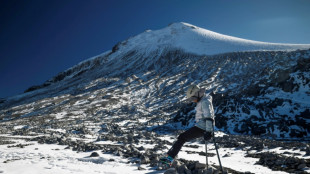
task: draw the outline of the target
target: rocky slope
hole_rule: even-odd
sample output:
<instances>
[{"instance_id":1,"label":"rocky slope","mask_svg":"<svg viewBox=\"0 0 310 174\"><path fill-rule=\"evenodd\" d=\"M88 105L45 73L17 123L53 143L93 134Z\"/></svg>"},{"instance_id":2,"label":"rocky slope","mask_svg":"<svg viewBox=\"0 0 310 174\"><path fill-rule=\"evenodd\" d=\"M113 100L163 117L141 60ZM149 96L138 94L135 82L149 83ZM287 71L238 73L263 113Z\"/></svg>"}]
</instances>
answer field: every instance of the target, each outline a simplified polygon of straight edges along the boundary
<instances>
[{"instance_id":1,"label":"rocky slope","mask_svg":"<svg viewBox=\"0 0 310 174\"><path fill-rule=\"evenodd\" d=\"M1 120L8 120L31 116L52 115L57 115L59 111L68 114L74 110L87 116L112 110L122 115L130 115L141 118L148 116L158 119L172 119L177 122L185 119L184 123L192 123L187 121L193 118L193 106L184 106L184 92L189 84L194 83L206 88L211 92L214 98L214 105L216 112L216 126L224 131L235 133L270 136L280 138L309 138L309 50L288 52L246 52L230 53L213 56L201 56L185 53L179 50L174 50L148 57L141 56L134 53L115 61L110 61L100 66L100 63L92 65L91 68L54 83L48 86L10 99L1 104ZM135 62L129 64L121 62Z\"/></svg>"}]
</instances>

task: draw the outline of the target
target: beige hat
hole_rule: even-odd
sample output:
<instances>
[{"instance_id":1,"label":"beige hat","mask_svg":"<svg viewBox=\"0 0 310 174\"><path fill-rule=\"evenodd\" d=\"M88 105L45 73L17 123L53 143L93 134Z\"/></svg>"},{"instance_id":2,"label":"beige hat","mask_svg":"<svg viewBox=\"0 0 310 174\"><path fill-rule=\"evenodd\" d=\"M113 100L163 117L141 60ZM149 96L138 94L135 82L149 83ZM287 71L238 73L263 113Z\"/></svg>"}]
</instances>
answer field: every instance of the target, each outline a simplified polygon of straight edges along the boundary
<instances>
[{"instance_id":1,"label":"beige hat","mask_svg":"<svg viewBox=\"0 0 310 174\"><path fill-rule=\"evenodd\" d=\"M190 86L189 87L187 91L187 99L192 100L192 97L194 97L198 99L199 101L205 94L206 89L204 88L200 88L200 87L196 85L192 85Z\"/></svg>"},{"instance_id":2,"label":"beige hat","mask_svg":"<svg viewBox=\"0 0 310 174\"><path fill-rule=\"evenodd\" d=\"M193 85L189 86L189 87L187 91L186 95L188 99L192 97L197 93L195 92L199 92L200 90L200 88L196 85Z\"/></svg>"}]
</instances>

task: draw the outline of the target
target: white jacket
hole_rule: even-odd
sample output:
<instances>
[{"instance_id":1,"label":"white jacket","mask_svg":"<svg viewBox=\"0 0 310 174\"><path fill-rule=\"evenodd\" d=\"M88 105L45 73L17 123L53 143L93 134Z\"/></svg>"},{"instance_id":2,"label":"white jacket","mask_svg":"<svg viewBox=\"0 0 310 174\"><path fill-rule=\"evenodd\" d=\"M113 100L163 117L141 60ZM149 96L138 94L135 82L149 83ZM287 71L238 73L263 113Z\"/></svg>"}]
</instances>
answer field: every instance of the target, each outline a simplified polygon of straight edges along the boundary
<instances>
[{"instance_id":1,"label":"white jacket","mask_svg":"<svg viewBox=\"0 0 310 174\"><path fill-rule=\"evenodd\" d=\"M196 123L195 126L199 127L200 128L209 132L211 132L213 131L213 127L212 126L213 122L211 120L207 120L204 118L210 118L214 120L214 111L212 103L212 96L208 95L205 95L197 104L195 109L196 111L195 119Z\"/></svg>"}]
</instances>

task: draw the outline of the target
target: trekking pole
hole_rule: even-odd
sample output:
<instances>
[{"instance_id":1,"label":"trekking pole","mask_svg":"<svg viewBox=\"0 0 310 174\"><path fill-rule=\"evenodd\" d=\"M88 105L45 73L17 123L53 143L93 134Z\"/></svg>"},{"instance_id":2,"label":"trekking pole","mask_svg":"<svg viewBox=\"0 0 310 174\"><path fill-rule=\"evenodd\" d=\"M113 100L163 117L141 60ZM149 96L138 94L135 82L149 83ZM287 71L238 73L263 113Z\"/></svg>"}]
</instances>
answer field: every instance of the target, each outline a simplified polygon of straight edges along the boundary
<instances>
[{"instance_id":1,"label":"trekking pole","mask_svg":"<svg viewBox=\"0 0 310 174\"><path fill-rule=\"evenodd\" d=\"M208 160L207 147L207 141L205 139L205 149L206 155L206 159L207 171L208 169Z\"/></svg>"},{"instance_id":2,"label":"trekking pole","mask_svg":"<svg viewBox=\"0 0 310 174\"><path fill-rule=\"evenodd\" d=\"M213 130L213 140L217 154L218 159L220 167L222 173L224 173L223 170L220 158L218 150L217 145L215 141L214 125L215 124L212 124Z\"/></svg>"}]
</instances>

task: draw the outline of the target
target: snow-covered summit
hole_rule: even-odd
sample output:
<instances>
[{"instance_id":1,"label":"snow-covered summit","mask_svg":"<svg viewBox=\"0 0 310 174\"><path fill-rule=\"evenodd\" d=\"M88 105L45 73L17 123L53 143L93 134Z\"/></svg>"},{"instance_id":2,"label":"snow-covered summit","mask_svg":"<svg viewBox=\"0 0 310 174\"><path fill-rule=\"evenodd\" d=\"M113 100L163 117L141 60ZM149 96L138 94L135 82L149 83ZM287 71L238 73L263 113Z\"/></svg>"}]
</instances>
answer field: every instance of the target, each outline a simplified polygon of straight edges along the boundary
<instances>
[{"instance_id":1,"label":"snow-covered summit","mask_svg":"<svg viewBox=\"0 0 310 174\"><path fill-rule=\"evenodd\" d=\"M92 68L102 65L112 60L119 60L118 66L128 61L120 60L120 58L129 56L132 57L132 52L145 58L139 62L147 61L149 66L153 65L155 59L151 60L150 57L157 56L173 50L181 50L185 53L193 54L201 56L202 55L212 55L235 52L258 51L291 51L299 49L302 50L310 49L310 44L289 44L271 43L248 40L221 34L205 29L187 23L181 22L179 23L173 23L162 29L151 31L153 30L147 30L144 32L128 39L118 43L110 50L81 62L78 64L60 73L53 78L47 81L44 85L32 87L25 91L29 91L49 85L51 83L75 76L87 71Z\"/></svg>"},{"instance_id":2,"label":"snow-covered summit","mask_svg":"<svg viewBox=\"0 0 310 174\"><path fill-rule=\"evenodd\" d=\"M250 51L289 51L299 49L310 49L310 44L289 44L271 43L248 40L221 34L205 29L186 23L180 22L182 23L175 23L171 24L167 27L162 29L153 31L147 30L143 33L142 33L123 42L118 45L118 51L123 52L127 52L130 50L141 50L145 53L154 51L159 49L172 48L181 49L187 52L196 54L201 55L211 55L225 53L229 52Z\"/></svg>"}]
</instances>

